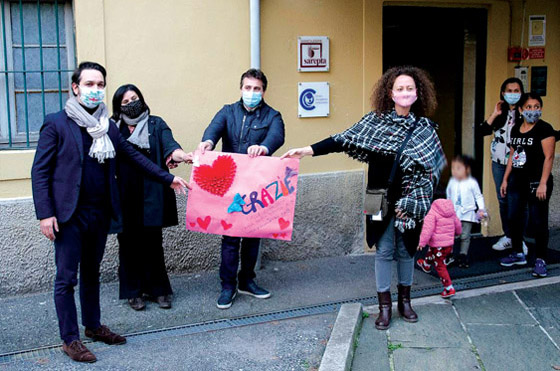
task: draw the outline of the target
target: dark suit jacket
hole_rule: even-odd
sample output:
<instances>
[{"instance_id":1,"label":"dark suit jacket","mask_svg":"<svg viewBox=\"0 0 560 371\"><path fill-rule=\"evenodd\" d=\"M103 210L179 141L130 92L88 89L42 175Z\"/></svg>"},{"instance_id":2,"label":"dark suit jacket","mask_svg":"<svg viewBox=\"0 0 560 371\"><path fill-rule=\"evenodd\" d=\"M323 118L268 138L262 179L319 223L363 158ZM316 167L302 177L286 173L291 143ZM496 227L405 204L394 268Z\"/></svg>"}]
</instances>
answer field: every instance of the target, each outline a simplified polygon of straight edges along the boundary
<instances>
[{"instance_id":1,"label":"dark suit jacket","mask_svg":"<svg viewBox=\"0 0 560 371\"><path fill-rule=\"evenodd\" d=\"M268 148L268 155L272 155L277 149L283 145L285 138L285 133L284 124L280 113L269 106L263 101L258 108L250 112L246 110L241 100L232 104L226 105L217 113L204 133L202 141L211 140L216 145L219 140L222 139L222 151L229 152L247 154L248 147L255 145L261 145Z\"/></svg>"},{"instance_id":2,"label":"dark suit jacket","mask_svg":"<svg viewBox=\"0 0 560 371\"><path fill-rule=\"evenodd\" d=\"M178 224L178 218L175 194L173 190L141 174L131 160L120 156L117 160L117 181L119 186L124 228L130 227L134 229L138 226L165 227ZM168 168L166 162L168 156L181 147L175 140L169 127L161 117L150 115L148 122L149 140L150 148L147 157L154 163L168 173ZM131 135L128 126L123 123L120 128L120 134L127 140ZM140 215L136 215L138 209Z\"/></svg>"},{"instance_id":3,"label":"dark suit jacket","mask_svg":"<svg viewBox=\"0 0 560 371\"><path fill-rule=\"evenodd\" d=\"M31 174L33 195L37 218L42 219L55 216L60 224L69 220L77 207L82 178L82 166L84 153L80 127L62 111L46 116L41 130ZM125 156L133 161L138 168L151 178L167 185L172 184L173 176L160 168L133 148L120 134L115 124L110 122L108 134L114 146L118 156ZM120 213L120 208L116 178L116 159L108 159L109 169L109 187L112 216L118 220Z\"/></svg>"}]
</instances>

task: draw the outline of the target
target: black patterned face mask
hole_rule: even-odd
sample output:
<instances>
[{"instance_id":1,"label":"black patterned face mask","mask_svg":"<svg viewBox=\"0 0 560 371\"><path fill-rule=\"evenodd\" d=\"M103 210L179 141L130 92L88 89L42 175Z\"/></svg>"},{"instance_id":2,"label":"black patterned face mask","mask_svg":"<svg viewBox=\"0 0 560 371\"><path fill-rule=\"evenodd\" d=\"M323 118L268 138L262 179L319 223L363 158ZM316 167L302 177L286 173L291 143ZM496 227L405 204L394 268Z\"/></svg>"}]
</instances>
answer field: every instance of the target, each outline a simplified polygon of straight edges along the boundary
<instances>
[{"instance_id":1,"label":"black patterned face mask","mask_svg":"<svg viewBox=\"0 0 560 371\"><path fill-rule=\"evenodd\" d=\"M136 118L142 114L146 109L146 107L143 101L139 99L135 100L134 100L123 106L121 106L121 112L127 116L132 119Z\"/></svg>"}]
</instances>

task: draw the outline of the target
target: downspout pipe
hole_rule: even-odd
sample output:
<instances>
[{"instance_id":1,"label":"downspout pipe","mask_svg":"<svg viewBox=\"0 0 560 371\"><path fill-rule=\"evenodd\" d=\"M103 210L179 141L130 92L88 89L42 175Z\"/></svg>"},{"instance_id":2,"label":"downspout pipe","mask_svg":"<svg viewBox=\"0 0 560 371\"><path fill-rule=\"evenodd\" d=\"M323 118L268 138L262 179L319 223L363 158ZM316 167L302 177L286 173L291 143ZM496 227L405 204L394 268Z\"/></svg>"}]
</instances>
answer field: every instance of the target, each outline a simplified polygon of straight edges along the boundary
<instances>
[{"instance_id":1,"label":"downspout pipe","mask_svg":"<svg viewBox=\"0 0 560 371\"><path fill-rule=\"evenodd\" d=\"M251 64L251 68L260 69L260 0L250 0L250 30Z\"/></svg>"}]
</instances>

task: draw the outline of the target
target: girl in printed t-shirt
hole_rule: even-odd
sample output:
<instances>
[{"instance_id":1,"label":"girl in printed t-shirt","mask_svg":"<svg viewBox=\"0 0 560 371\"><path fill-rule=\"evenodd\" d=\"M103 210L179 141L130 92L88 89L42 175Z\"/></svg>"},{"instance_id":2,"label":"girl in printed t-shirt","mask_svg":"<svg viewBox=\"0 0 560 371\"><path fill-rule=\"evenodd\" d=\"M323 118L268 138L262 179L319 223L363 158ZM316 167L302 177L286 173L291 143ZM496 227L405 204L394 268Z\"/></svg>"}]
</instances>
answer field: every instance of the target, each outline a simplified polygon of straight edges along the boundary
<instances>
[{"instance_id":1,"label":"girl in printed t-shirt","mask_svg":"<svg viewBox=\"0 0 560 371\"><path fill-rule=\"evenodd\" d=\"M523 84L520 79L513 77L509 77L503 82L500 89L500 99L496 104L492 113L480 126L480 132L485 136L493 133L494 137L491 143L492 173L497 195L498 195L500 217L504 234L493 246L492 248L499 251L511 248L511 244L510 227L508 221L508 203L507 198L500 195L500 189L507 165L510 150L508 145L511 131L516 122L521 116L517 109L517 105L521 96L524 92Z\"/></svg>"},{"instance_id":2,"label":"girl in printed t-shirt","mask_svg":"<svg viewBox=\"0 0 560 371\"><path fill-rule=\"evenodd\" d=\"M537 93L526 93L521 98L518 105L522 118L513 128L510 135L510 154L506 170L500 190L502 196L508 195L508 205L509 219L513 249L514 253L500 260L500 265L508 267L514 265L526 265L527 261L522 249L522 242L524 221L522 217L527 207L529 216L529 223L534 227L535 235L535 251L536 259L533 273L534 277L547 277L547 272L545 260L549 237L548 222L549 202L553 187L553 179L551 172L553 166L555 145L555 132L551 125L540 119L542 112L543 101Z\"/></svg>"}]
</instances>

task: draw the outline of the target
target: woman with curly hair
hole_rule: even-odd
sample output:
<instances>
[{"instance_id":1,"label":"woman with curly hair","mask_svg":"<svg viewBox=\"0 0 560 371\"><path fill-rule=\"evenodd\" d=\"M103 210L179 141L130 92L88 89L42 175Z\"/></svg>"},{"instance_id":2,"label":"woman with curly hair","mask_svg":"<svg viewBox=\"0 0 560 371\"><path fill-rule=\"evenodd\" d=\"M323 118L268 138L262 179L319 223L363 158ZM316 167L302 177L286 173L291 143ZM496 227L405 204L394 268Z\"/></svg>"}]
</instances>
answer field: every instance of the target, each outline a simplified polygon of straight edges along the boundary
<instances>
[{"instance_id":1,"label":"woman with curly hair","mask_svg":"<svg viewBox=\"0 0 560 371\"><path fill-rule=\"evenodd\" d=\"M344 152L356 160L369 163L367 190L386 190L386 207L377 214L366 216L368 243L377 246L375 273L380 313L376 321L376 327L381 330L389 328L392 313L391 292L392 263L394 256L397 261L398 283L398 310L405 321L416 322L419 318L410 305L410 291L413 280L414 261L413 256L418 243L422 220L429 210L434 190L446 160L436 131L438 126L425 116L431 115L437 107L436 96L433 84L425 71L414 66L393 67L386 71L376 85L371 102L374 109L349 129L310 146L290 150L281 157L286 158L302 158L309 155L318 156L334 152Z\"/></svg>"}]
</instances>

